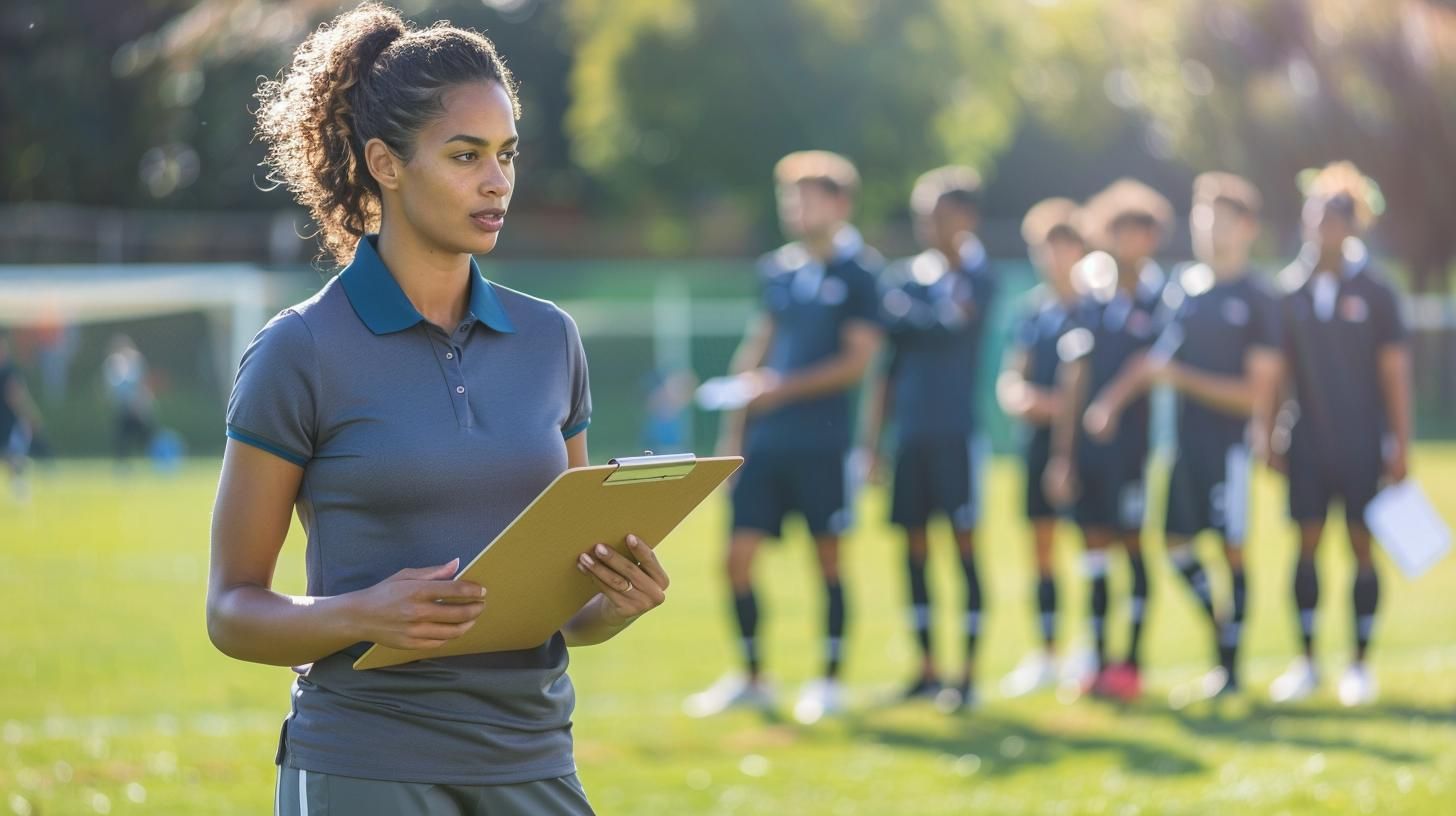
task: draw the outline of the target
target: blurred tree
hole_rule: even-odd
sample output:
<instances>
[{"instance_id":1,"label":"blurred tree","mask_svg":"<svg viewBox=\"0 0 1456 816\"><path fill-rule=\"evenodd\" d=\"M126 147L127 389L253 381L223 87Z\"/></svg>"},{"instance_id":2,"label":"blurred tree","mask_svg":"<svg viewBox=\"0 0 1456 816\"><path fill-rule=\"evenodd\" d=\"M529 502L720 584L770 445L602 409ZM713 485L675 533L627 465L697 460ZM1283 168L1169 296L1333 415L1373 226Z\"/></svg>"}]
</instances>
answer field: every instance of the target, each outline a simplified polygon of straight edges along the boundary
<instances>
[{"instance_id":1,"label":"blurred tree","mask_svg":"<svg viewBox=\"0 0 1456 816\"><path fill-rule=\"evenodd\" d=\"M689 225L683 207L710 207L726 200L768 222L770 168L782 154L807 147L835 150L855 158L864 179L863 216L870 223L902 209L909 184L919 172L948 161L975 165L987 172L1014 136L1027 104L1078 112L1063 118L1081 130L1106 127L1111 118L1078 103L1084 91L1079 65L1100 55L1101 43L1070 36L1087 19L1093 4L1081 1L1054 8L1020 2L976 3L948 0L570 0L567 18L579 41L567 124L575 159L636 211L680 219L680 231ZM688 246L688 234L664 234L661 249L674 252Z\"/></svg>"},{"instance_id":2,"label":"blurred tree","mask_svg":"<svg viewBox=\"0 0 1456 816\"><path fill-rule=\"evenodd\" d=\"M272 76L285 66L294 47L316 23L356 3L343 0L154 0L117 3L104 0L20 0L0 16L0 193L11 201L53 201L119 207L279 208L287 198L261 193L263 146L252 142L254 93L260 75ZM498 37L511 66L523 79L523 172L539 174L526 191L538 201L579 200L585 177L571 165L559 123L565 113L569 42L555 4L533 0L394 0L393 4L423 25L445 17Z\"/></svg>"},{"instance_id":3,"label":"blurred tree","mask_svg":"<svg viewBox=\"0 0 1456 816\"><path fill-rule=\"evenodd\" d=\"M1412 291L1450 294L1456 250L1456 198L1450 187L1456 163L1456 3L1446 0L1182 0L1158 14L1136 0L1120 0L1106 7L1108 38L1114 49L1113 67L1107 74L1107 95L1115 104L1145 115L1148 133L1167 151L1183 155L1193 166L1235 170L1260 181L1270 215L1293 235L1301 198L1295 182L1300 170L1338 159L1351 159L1380 185L1386 209L1374 236L1404 265ZM1450 423L1450 406L1456 399L1456 332L1415 335L1416 389L1437 422Z\"/></svg>"},{"instance_id":4,"label":"blurred tree","mask_svg":"<svg viewBox=\"0 0 1456 816\"><path fill-rule=\"evenodd\" d=\"M1294 182L1299 170L1337 159L1351 159L1380 184L1387 209L1376 234L1407 267L1412 289L1450 292L1449 270L1456 257L1456 196L1450 189L1456 161L1456 5L1448 0L1226 0L1216 3L1182 0L1165 15L1151 14L1146 3L1120 0L1106 9L1113 22L1106 27L1120 64L1108 74L1108 93L1116 103L1144 114L1155 137L1197 166L1235 170L1261 181L1272 212L1297 217L1299 194Z\"/></svg>"}]
</instances>

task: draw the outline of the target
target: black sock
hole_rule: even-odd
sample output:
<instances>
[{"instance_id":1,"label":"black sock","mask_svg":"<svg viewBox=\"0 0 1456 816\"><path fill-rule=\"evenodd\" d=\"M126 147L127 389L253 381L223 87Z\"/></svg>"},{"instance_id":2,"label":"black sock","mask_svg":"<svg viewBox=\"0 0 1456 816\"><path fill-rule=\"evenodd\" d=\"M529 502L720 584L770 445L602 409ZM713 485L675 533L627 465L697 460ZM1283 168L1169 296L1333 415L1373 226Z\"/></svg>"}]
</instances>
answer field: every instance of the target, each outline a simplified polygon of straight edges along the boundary
<instances>
[{"instance_id":1,"label":"black sock","mask_svg":"<svg viewBox=\"0 0 1456 816\"><path fill-rule=\"evenodd\" d=\"M1173 564L1186 581L1208 616L1210 620L1214 620L1214 606L1211 588L1207 573L1190 546L1172 554Z\"/></svg>"},{"instance_id":2,"label":"black sock","mask_svg":"<svg viewBox=\"0 0 1456 816\"><path fill-rule=\"evenodd\" d=\"M918 559L913 555L907 555L907 570L910 587L914 631L923 656L930 657L932 653L931 608L926 573L926 563L924 559Z\"/></svg>"},{"instance_id":3,"label":"black sock","mask_svg":"<svg viewBox=\"0 0 1456 816\"><path fill-rule=\"evenodd\" d=\"M1141 554L1129 555L1129 565L1132 577L1129 612L1130 616L1130 636L1128 652L1128 662L1135 667L1140 666L1140 648L1144 617L1148 596L1148 579L1145 564Z\"/></svg>"},{"instance_id":4,"label":"black sock","mask_svg":"<svg viewBox=\"0 0 1456 816\"><path fill-rule=\"evenodd\" d=\"M961 563L966 584L966 597L967 601L965 627L967 642L966 663L968 667L973 665L977 653L982 607L982 593L975 561L973 555L961 554Z\"/></svg>"},{"instance_id":5,"label":"black sock","mask_svg":"<svg viewBox=\"0 0 1456 816\"><path fill-rule=\"evenodd\" d=\"M1363 662L1369 642L1379 601L1379 578L1372 565L1358 571L1353 586L1353 603L1355 618L1356 652L1356 660Z\"/></svg>"},{"instance_id":6,"label":"black sock","mask_svg":"<svg viewBox=\"0 0 1456 816\"><path fill-rule=\"evenodd\" d=\"M1037 584L1037 597L1040 627L1044 643L1048 650L1052 649L1055 643L1056 625L1055 618L1057 598L1055 580L1051 575L1044 575L1039 577Z\"/></svg>"},{"instance_id":7,"label":"black sock","mask_svg":"<svg viewBox=\"0 0 1456 816\"><path fill-rule=\"evenodd\" d=\"M841 583L836 579L826 581L827 617L826 661L825 676L830 678L837 677L840 668L843 636L846 624L846 612L844 591Z\"/></svg>"},{"instance_id":8,"label":"black sock","mask_svg":"<svg viewBox=\"0 0 1456 816\"><path fill-rule=\"evenodd\" d=\"M760 670L760 663L756 637L758 622L758 607L754 592L751 588L743 592L734 594L734 609L740 632L742 653L750 676L756 677Z\"/></svg>"},{"instance_id":9,"label":"black sock","mask_svg":"<svg viewBox=\"0 0 1456 816\"><path fill-rule=\"evenodd\" d=\"M1091 581L1090 602L1090 622L1095 639L1097 668L1100 671L1106 667L1107 659L1105 619L1108 607L1108 590L1106 572L1106 554L1100 551L1093 551L1084 555L1084 568Z\"/></svg>"},{"instance_id":10,"label":"black sock","mask_svg":"<svg viewBox=\"0 0 1456 816\"><path fill-rule=\"evenodd\" d=\"M1294 592L1298 611L1304 651L1307 657L1312 655L1312 644L1315 627L1315 611L1318 603L1319 587L1317 570L1313 558L1301 557L1296 566L1294 581Z\"/></svg>"},{"instance_id":11,"label":"black sock","mask_svg":"<svg viewBox=\"0 0 1456 816\"><path fill-rule=\"evenodd\" d=\"M1232 606L1230 619L1224 623L1219 634L1219 650L1220 664L1225 670L1231 682L1236 682L1237 672L1237 651L1239 646L1247 602L1247 583L1243 568L1231 569Z\"/></svg>"}]
</instances>

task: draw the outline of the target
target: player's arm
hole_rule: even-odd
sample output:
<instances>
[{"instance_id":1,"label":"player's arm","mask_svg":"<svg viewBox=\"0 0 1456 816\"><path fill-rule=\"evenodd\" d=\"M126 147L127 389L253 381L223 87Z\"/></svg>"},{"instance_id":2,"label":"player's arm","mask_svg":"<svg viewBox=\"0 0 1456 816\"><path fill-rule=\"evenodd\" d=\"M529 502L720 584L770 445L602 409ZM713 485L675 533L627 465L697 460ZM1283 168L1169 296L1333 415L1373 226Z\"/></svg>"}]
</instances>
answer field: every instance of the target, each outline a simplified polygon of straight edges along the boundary
<instances>
[{"instance_id":1,"label":"player's arm","mask_svg":"<svg viewBox=\"0 0 1456 816\"><path fill-rule=\"evenodd\" d=\"M1403 342L1383 344L1378 353L1379 378L1385 411L1393 444L1386 461L1386 476L1392 482L1400 482L1407 476L1409 447L1412 431L1411 424L1411 384L1409 347Z\"/></svg>"},{"instance_id":2,"label":"player's arm","mask_svg":"<svg viewBox=\"0 0 1456 816\"><path fill-rule=\"evenodd\" d=\"M1065 335L1059 343L1060 362L1057 369L1056 381L1060 399L1051 426L1051 454L1043 476L1043 488L1052 502L1060 505L1071 503L1078 489L1075 481L1076 463L1075 458L1076 444L1091 375L1087 354L1091 348L1091 335L1086 329L1078 329Z\"/></svg>"},{"instance_id":3,"label":"player's arm","mask_svg":"<svg viewBox=\"0 0 1456 816\"><path fill-rule=\"evenodd\" d=\"M893 407L890 384L892 370L887 365L885 369L871 376L867 388L867 395L860 444L864 449L873 453L879 450L885 427L892 413Z\"/></svg>"},{"instance_id":4,"label":"player's arm","mask_svg":"<svg viewBox=\"0 0 1456 816\"><path fill-rule=\"evenodd\" d=\"M772 318L766 314L759 314L753 321L730 362L730 374L741 375L760 369L765 363L774 338L776 326ZM737 455L741 452L747 414L743 409L724 411L721 418L717 449L718 455Z\"/></svg>"},{"instance_id":5,"label":"player's arm","mask_svg":"<svg viewBox=\"0 0 1456 816\"><path fill-rule=\"evenodd\" d=\"M1278 364L1277 351L1255 345L1246 353L1243 376L1235 377L1213 374L1176 361L1169 362L1161 378L1175 389L1197 401L1222 412L1239 416L1255 416L1259 405L1261 392L1266 391Z\"/></svg>"},{"instance_id":6,"label":"player's arm","mask_svg":"<svg viewBox=\"0 0 1456 816\"><path fill-rule=\"evenodd\" d=\"M433 567L402 570L374 587L336 596L300 596L281 594L271 588L278 556L287 533L304 468L262 450L229 438L213 512L206 614L208 634L216 648L232 657L250 662L290 666L310 663L360 641L372 641L397 648L416 649L438 646L469 630L484 607L482 587L471 582L448 580L458 570L458 560Z\"/></svg>"},{"instance_id":7,"label":"player's arm","mask_svg":"<svg viewBox=\"0 0 1456 816\"><path fill-rule=\"evenodd\" d=\"M841 331L839 352L819 364L785 376L769 387L749 404L748 411L754 413L765 411L786 404L808 400L824 395L848 390L860 382L880 348L884 332L876 323L866 320L854 319L846 322Z\"/></svg>"},{"instance_id":8,"label":"player's arm","mask_svg":"<svg viewBox=\"0 0 1456 816\"><path fill-rule=\"evenodd\" d=\"M996 384L996 394L999 405L1007 415L1035 426L1049 426L1054 422L1060 410L1060 398L1057 388L1048 389L1030 383L1031 356L1026 346L1014 345L1006 353L1003 359L1003 367Z\"/></svg>"},{"instance_id":9,"label":"player's arm","mask_svg":"<svg viewBox=\"0 0 1456 816\"><path fill-rule=\"evenodd\" d=\"M1270 444L1282 395L1285 375L1283 354L1279 348L1267 346L1254 346L1247 352L1245 360L1247 374L1251 381L1253 389L1250 430L1256 458L1266 463L1269 459Z\"/></svg>"},{"instance_id":10,"label":"player's arm","mask_svg":"<svg viewBox=\"0 0 1456 816\"><path fill-rule=\"evenodd\" d=\"M754 319L730 362L730 374L740 374L758 369L764 365L775 334L775 323L770 315L760 314Z\"/></svg>"},{"instance_id":11,"label":"player's arm","mask_svg":"<svg viewBox=\"0 0 1456 816\"><path fill-rule=\"evenodd\" d=\"M599 644L616 636L640 616L665 602L669 578L652 549L639 539L629 535L627 542L630 559L607 547L604 552L593 548L578 559L577 569L593 579L599 591L561 629L568 647ZM568 467L583 467L589 464L585 431L567 439Z\"/></svg>"},{"instance_id":12,"label":"player's arm","mask_svg":"<svg viewBox=\"0 0 1456 816\"><path fill-rule=\"evenodd\" d=\"M1130 403L1147 392L1156 380L1156 366L1147 352L1138 352L1124 363L1116 376L1094 395L1083 416L1083 424L1086 431L1099 440L1110 439L1117 429L1121 413Z\"/></svg>"}]
</instances>

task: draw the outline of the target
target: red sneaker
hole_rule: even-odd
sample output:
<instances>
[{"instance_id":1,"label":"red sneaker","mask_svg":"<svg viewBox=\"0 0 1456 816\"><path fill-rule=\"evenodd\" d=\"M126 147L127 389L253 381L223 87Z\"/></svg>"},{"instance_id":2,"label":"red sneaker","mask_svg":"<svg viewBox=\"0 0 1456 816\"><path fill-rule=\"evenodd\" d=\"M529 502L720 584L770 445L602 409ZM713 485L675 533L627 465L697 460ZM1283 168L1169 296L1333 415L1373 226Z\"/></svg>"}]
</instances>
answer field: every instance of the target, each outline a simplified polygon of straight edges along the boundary
<instances>
[{"instance_id":1,"label":"red sneaker","mask_svg":"<svg viewBox=\"0 0 1456 816\"><path fill-rule=\"evenodd\" d=\"M1108 669L1105 683L1107 695L1115 698L1125 703L1133 702L1140 697L1142 690L1141 676L1138 668L1128 663L1122 663Z\"/></svg>"}]
</instances>

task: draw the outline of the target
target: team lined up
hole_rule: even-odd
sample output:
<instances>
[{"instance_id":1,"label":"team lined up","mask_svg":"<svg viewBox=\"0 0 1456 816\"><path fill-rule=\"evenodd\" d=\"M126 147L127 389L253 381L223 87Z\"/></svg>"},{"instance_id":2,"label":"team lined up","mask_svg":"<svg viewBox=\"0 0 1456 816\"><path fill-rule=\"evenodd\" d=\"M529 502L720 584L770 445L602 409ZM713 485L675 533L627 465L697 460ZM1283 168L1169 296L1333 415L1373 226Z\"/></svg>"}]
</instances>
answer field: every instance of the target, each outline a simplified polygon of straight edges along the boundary
<instances>
[{"instance_id":1,"label":"team lined up","mask_svg":"<svg viewBox=\"0 0 1456 816\"><path fill-rule=\"evenodd\" d=\"M1176 393L1176 449L1164 522L1170 559L1206 612L1219 652L1202 690L1211 696L1240 690L1237 658L1248 598L1244 564L1251 466L1258 459L1288 475L1290 514L1299 526L1300 550L1293 588L1304 652L1270 689L1276 702L1305 698L1319 685L1311 653L1319 585L1313 558L1331 502L1342 500L1356 565L1354 660L1339 684L1340 699L1350 706L1374 700L1376 685L1364 662L1380 594L1362 511L1383 482L1404 479L1410 435L1409 356L1397 295L1372 264L1360 237L1373 221L1373 187L1350 163L1336 163L1319 172L1305 189L1304 249L1274 282L1251 270L1250 250L1259 233L1260 193L1248 180L1220 172L1197 178L1189 220L1196 261L1167 276L1152 259L1172 227L1172 207L1162 195L1137 181L1119 180L1081 205L1051 198L1026 213L1022 232L1043 282L1030 296L995 387L1001 408L1026 426L1026 507L1036 554L1036 593L1042 642L1002 684L1013 695L1070 680L1094 695L1129 700L1139 697L1148 572L1142 549L1152 390ZM746 456L732 491L733 524L726 565L745 668L688 699L685 709L700 717L737 706L770 707L775 700L761 670L753 560L763 541L778 538L786 514L801 514L814 540L825 591L825 662L822 676L804 685L793 708L796 719L808 723L844 707L839 677L849 605L839 571L839 538L850 526L857 477L880 472L881 438L893 427L891 520L905 532L911 619L922 662L904 697L933 699L951 711L973 704L983 597L975 546L984 447L973 393L997 277L976 234L980 213L980 178L968 167L943 167L921 176L910 199L922 253L886 265L849 223L859 175L848 159L820 150L786 156L775 169L781 223L793 242L760 260L761 313L731 365L752 401L725 416L720 449ZM929 522L940 514L953 530L965 585L966 664L953 683L936 675L926 566ZM1060 520L1076 524L1084 544L1080 576L1089 581L1095 662L1084 671L1057 663L1057 591L1051 547ZM1130 574L1127 653L1116 661L1107 653L1108 556L1121 550ZM1217 600L1191 541L1206 530L1221 537L1230 597ZM853 425L855 393L869 379L859 428Z\"/></svg>"}]
</instances>

